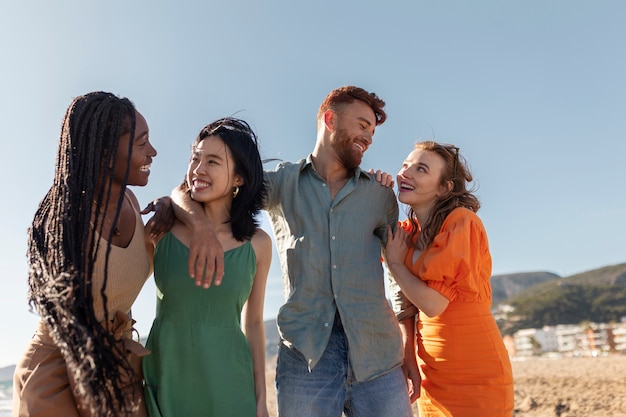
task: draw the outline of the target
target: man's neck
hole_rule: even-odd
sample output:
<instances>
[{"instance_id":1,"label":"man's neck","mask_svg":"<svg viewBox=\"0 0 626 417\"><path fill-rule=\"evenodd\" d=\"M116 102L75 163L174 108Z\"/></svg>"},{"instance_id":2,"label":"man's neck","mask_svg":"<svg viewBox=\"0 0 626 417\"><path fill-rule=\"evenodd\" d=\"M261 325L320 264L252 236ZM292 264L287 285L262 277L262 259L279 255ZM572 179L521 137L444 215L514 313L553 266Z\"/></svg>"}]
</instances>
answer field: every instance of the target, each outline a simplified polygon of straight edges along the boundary
<instances>
[{"instance_id":1,"label":"man's neck","mask_svg":"<svg viewBox=\"0 0 626 417\"><path fill-rule=\"evenodd\" d=\"M329 187L331 193L331 197L334 198L347 182L353 174L354 170L346 168L341 162L334 158L317 155L313 152L312 157L312 163L317 173L325 180Z\"/></svg>"},{"instance_id":2,"label":"man's neck","mask_svg":"<svg viewBox=\"0 0 626 417\"><path fill-rule=\"evenodd\" d=\"M335 157L329 156L313 152L312 157L312 162L316 171L323 179L329 183L350 178L353 174L354 170L348 168Z\"/></svg>"}]
</instances>

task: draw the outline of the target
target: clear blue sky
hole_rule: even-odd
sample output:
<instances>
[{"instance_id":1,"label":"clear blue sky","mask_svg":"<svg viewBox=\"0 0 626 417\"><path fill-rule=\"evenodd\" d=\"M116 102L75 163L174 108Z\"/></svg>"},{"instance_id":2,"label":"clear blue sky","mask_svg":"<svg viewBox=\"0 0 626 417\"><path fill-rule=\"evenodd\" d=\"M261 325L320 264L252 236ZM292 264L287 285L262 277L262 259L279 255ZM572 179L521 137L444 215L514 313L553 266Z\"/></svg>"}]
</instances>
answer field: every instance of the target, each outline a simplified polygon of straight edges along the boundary
<instances>
[{"instance_id":1,"label":"clear blue sky","mask_svg":"<svg viewBox=\"0 0 626 417\"><path fill-rule=\"evenodd\" d=\"M416 139L433 139L459 145L479 182L480 212L490 236L495 274L544 270L564 276L626 261L626 162L626 53L626 3L622 1L537 0L415 1L324 0L314 1L199 1L157 2L140 0L99 2L72 0L59 2L2 0L0 7L0 134L3 149L0 180L5 194L0 216L2 273L0 366L15 363L35 328L36 318L27 308L26 230L39 202L51 184L60 124L65 110L74 96L99 89L130 97L149 122L152 140L158 151L148 187L134 189L142 204L169 192L184 176L190 145L201 127L218 117L236 114L250 122L260 136L262 157L296 160L311 152L315 139L315 115L320 102L332 88L351 83L375 92L387 102L389 121L380 127L362 165L395 173ZM143 336L147 334L154 312L154 287L150 279L133 310ZM282 300L282 286L276 257L268 282L266 318L274 318Z\"/></svg>"}]
</instances>

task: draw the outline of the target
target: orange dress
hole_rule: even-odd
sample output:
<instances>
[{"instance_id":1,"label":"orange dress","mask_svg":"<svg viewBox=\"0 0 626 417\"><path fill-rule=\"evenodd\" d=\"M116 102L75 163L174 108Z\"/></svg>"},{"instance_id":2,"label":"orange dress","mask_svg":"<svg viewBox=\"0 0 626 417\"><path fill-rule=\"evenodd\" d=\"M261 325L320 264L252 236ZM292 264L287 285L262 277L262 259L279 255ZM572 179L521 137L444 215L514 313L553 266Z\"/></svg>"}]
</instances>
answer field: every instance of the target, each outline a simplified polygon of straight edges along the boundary
<instances>
[{"instance_id":1,"label":"orange dress","mask_svg":"<svg viewBox=\"0 0 626 417\"><path fill-rule=\"evenodd\" d=\"M447 309L437 317L431 318L420 312L417 328L418 363L422 373L421 396L418 401L420 417L450 416L457 417L500 417L512 415L514 394L511 364L500 333L490 309L492 301L490 279L492 266L487 237L483 224L475 213L465 208L456 208L449 214L431 245L412 263L414 249L410 249L404 262L413 273L449 300ZM407 219L399 225L409 232L411 225Z\"/></svg>"}]
</instances>

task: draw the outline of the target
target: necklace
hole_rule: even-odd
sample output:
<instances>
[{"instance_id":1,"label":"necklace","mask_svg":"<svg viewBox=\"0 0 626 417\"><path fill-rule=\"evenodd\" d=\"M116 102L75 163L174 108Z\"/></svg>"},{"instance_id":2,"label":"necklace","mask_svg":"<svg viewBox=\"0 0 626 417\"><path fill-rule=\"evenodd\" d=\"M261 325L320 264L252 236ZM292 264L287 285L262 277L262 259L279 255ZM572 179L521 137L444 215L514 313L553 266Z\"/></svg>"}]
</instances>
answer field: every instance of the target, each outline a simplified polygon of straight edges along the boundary
<instances>
[{"instance_id":1,"label":"necklace","mask_svg":"<svg viewBox=\"0 0 626 417\"><path fill-rule=\"evenodd\" d=\"M112 228L114 237L118 237L122 234L121 233L118 227L113 225L113 221L107 216L105 212L100 209L98 209L99 213L103 216L103 218L108 224L110 228ZM94 207L96 203L94 200Z\"/></svg>"},{"instance_id":2,"label":"necklace","mask_svg":"<svg viewBox=\"0 0 626 417\"><path fill-rule=\"evenodd\" d=\"M115 237L119 237L121 234L121 233L118 227L116 226L114 227L113 228L113 234ZM112 226L111 222L105 215L105 218L110 225Z\"/></svg>"},{"instance_id":3,"label":"necklace","mask_svg":"<svg viewBox=\"0 0 626 417\"><path fill-rule=\"evenodd\" d=\"M115 237L119 237L121 234L121 233L118 227L113 225L112 221L104 214L103 213L103 217L105 221L110 225L108 226L113 228L113 234Z\"/></svg>"}]
</instances>

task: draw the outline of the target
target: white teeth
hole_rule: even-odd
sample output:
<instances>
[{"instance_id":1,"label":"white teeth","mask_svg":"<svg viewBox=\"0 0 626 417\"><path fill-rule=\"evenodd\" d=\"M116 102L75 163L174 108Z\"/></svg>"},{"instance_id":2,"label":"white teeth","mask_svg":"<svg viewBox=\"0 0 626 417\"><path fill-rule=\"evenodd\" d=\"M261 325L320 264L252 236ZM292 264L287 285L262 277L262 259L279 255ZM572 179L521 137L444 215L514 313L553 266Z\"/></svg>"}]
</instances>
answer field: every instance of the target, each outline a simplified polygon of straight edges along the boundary
<instances>
[{"instance_id":1,"label":"white teeth","mask_svg":"<svg viewBox=\"0 0 626 417\"><path fill-rule=\"evenodd\" d=\"M410 185L405 183L401 183L400 186L400 188L408 190L413 190L416 188Z\"/></svg>"},{"instance_id":2,"label":"white teeth","mask_svg":"<svg viewBox=\"0 0 626 417\"><path fill-rule=\"evenodd\" d=\"M210 184L206 182L198 180L194 180L193 183L194 186L199 188L208 187Z\"/></svg>"},{"instance_id":3,"label":"white teeth","mask_svg":"<svg viewBox=\"0 0 626 417\"><path fill-rule=\"evenodd\" d=\"M141 167L140 170L146 172L146 171L150 171L151 165L145 165Z\"/></svg>"},{"instance_id":4,"label":"white teeth","mask_svg":"<svg viewBox=\"0 0 626 417\"><path fill-rule=\"evenodd\" d=\"M355 145L362 153L364 150L364 148L359 144L355 144Z\"/></svg>"}]
</instances>

